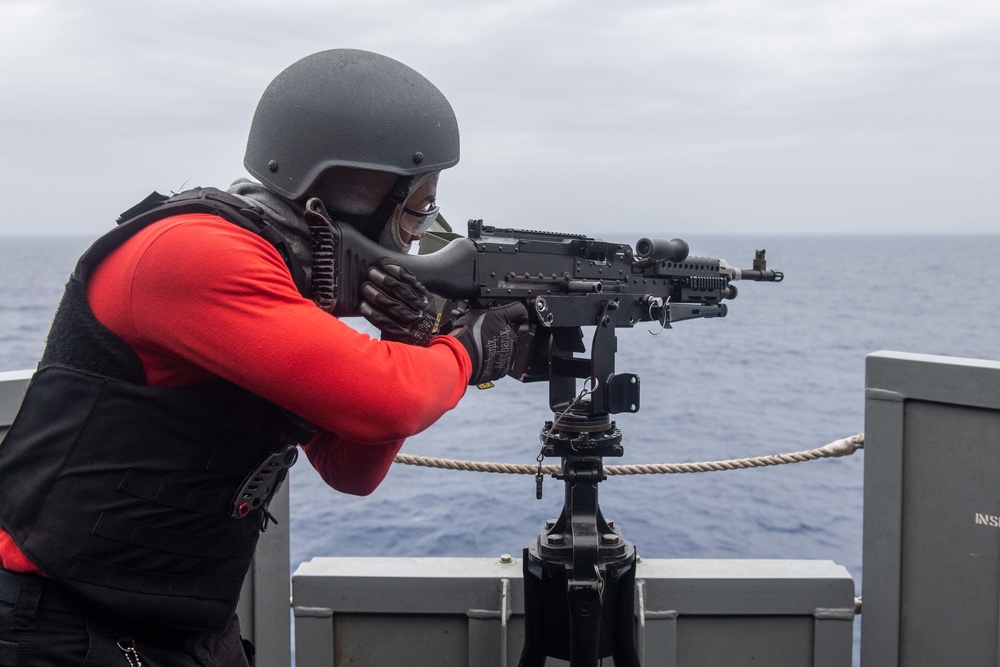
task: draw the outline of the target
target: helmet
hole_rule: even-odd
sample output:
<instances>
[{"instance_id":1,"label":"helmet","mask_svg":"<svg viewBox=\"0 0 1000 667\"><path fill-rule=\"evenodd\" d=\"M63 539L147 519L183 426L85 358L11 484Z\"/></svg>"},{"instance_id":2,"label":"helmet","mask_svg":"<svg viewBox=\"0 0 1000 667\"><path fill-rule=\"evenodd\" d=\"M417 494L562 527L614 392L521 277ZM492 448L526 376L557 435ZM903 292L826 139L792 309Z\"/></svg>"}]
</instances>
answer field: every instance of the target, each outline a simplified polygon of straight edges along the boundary
<instances>
[{"instance_id":1,"label":"helmet","mask_svg":"<svg viewBox=\"0 0 1000 667\"><path fill-rule=\"evenodd\" d=\"M454 112L444 95L420 73L389 57L361 50L339 49L315 53L292 64L272 81L260 100L251 125L244 162L246 169L271 190L292 200L304 196L322 172L331 167L355 167L409 176L452 167L459 161L459 131Z\"/></svg>"}]
</instances>

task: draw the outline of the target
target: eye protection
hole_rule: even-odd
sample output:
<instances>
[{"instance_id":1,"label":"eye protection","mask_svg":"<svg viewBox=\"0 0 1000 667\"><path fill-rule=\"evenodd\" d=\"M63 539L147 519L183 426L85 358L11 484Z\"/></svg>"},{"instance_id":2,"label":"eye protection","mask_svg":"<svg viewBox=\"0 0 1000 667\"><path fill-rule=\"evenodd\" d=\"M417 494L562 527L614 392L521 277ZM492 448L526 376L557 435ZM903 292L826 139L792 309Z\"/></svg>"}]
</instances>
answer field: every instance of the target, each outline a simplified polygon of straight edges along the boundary
<instances>
[{"instance_id":1,"label":"eye protection","mask_svg":"<svg viewBox=\"0 0 1000 667\"><path fill-rule=\"evenodd\" d=\"M414 237L422 236L434 222L440 209L436 204L430 203L422 210L418 210L403 206L399 224L400 228L409 234Z\"/></svg>"}]
</instances>

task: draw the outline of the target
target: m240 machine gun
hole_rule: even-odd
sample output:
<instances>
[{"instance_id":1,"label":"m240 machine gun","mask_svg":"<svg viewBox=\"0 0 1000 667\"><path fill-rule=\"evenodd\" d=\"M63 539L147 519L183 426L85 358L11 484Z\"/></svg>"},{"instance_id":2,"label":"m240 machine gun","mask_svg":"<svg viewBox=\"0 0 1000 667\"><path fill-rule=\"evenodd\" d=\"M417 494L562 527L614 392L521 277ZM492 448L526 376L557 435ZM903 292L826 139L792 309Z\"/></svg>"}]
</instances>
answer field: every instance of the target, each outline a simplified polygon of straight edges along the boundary
<instances>
[{"instance_id":1,"label":"m240 machine gun","mask_svg":"<svg viewBox=\"0 0 1000 667\"><path fill-rule=\"evenodd\" d=\"M456 238L438 252L416 256L389 252L348 226L333 224L335 315L357 316L361 287L370 265L386 255L415 275L435 295L481 308L520 299L529 312L529 325L518 335L518 348L510 375L523 382L549 381L549 403L554 416L541 430L542 456L561 458L561 471L555 475L565 482L565 500L560 518L546 522L537 538L524 548L525 640L520 667L540 667L549 655L570 662L571 667L596 667L600 658L612 656L617 667L638 667L633 628L635 546L623 538L619 528L603 517L598 502L598 484L604 479L603 458L623 456L622 434L609 415L640 410L639 375L615 372L616 329L652 321L664 329L679 321L727 316L727 301L737 297L736 280L781 282L783 273L766 268L765 250L758 250L751 269L735 268L723 259L690 257L686 241L641 238L634 247L573 234L495 228L470 220L468 238ZM588 357L582 327L595 327ZM539 498L542 477L536 479Z\"/></svg>"}]
</instances>

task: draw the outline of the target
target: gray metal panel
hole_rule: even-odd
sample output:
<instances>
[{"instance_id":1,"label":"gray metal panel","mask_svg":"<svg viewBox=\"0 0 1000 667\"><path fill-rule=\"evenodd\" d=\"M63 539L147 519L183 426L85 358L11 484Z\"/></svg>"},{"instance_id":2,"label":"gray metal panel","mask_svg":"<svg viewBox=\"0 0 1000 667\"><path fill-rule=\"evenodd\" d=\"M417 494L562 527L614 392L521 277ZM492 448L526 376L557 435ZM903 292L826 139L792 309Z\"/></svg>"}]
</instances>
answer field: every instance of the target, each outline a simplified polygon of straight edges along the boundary
<instances>
[{"instance_id":1,"label":"gray metal panel","mask_svg":"<svg viewBox=\"0 0 1000 667\"><path fill-rule=\"evenodd\" d=\"M458 665L506 667L517 664L523 639L523 622L510 622L513 615L523 616L523 597L520 560L505 563L490 559L444 558L316 558L300 566L293 575L294 607L296 618L296 664L300 667L315 667L329 663L308 661L313 653L327 654L312 645L321 639L300 633L299 618L301 608L321 608L331 610L335 656L333 665L369 664L385 666L430 667ZM303 640L309 646L307 655L302 653Z\"/></svg>"},{"instance_id":2,"label":"gray metal panel","mask_svg":"<svg viewBox=\"0 0 1000 667\"><path fill-rule=\"evenodd\" d=\"M646 667L678 667L678 613L662 613L653 617L645 618L645 629L641 641L637 636L637 652L640 657L640 664Z\"/></svg>"},{"instance_id":3,"label":"gray metal panel","mask_svg":"<svg viewBox=\"0 0 1000 667\"><path fill-rule=\"evenodd\" d=\"M333 656L333 667L357 664L416 667L447 665L517 665L523 640L523 594L520 562L504 564L488 559L318 558L300 566L293 576L295 618L319 608L330 612L334 629L321 628L323 636L312 636L296 621L296 657L298 667L331 667L326 656ZM678 560L643 559L637 566L638 647L645 667L671 667L765 665L772 667L847 667L851 660L854 583L845 569L828 561ZM502 625L503 581L509 581L510 619L505 656ZM336 649L314 646L325 641L335 642ZM546 664L553 667L568 664L551 658Z\"/></svg>"},{"instance_id":4,"label":"gray metal panel","mask_svg":"<svg viewBox=\"0 0 1000 667\"><path fill-rule=\"evenodd\" d=\"M865 410L865 449L863 527L863 599L861 651L863 665L887 667L898 664L898 606L900 583L898 574L901 544L902 496L903 481L902 476L903 396L894 392L869 390Z\"/></svg>"},{"instance_id":5,"label":"gray metal panel","mask_svg":"<svg viewBox=\"0 0 1000 667\"><path fill-rule=\"evenodd\" d=\"M500 611L502 590L499 581L505 578L511 581L509 605L513 613L523 614L523 596L520 558L507 563L486 559L451 558L330 558L319 557L300 565L293 576L294 606L331 608L334 612L371 613L453 614L465 615L469 609Z\"/></svg>"},{"instance_id":6,"label":"gray metal panel","mask_svg":"<svg viewBox=\"0 0 1000 667\"><path fill-rule=\"evenodd\" d=\"M668 635L660 641L662 648L654 649L646 639L644 667L681 667L761 665L810 665L814 667L844 667L852 661L854 583L846 569L829 561L733 560L643 560L636 572L645 594L642 603L647 620L655 617Z\"/></svg>"},{"instance_id":7,"label":"gray metal panel","mask_svg":"<svg viewBox=\"0 0 1000 667\"><path fill-rule=\"evenodd\" d=\"M646 611L647 583L646 579L637 579L636 584L636 647L640 664L646 667L677 667L677 623L678 613L674 611Z\"/></svg>"},{"instance_id":8,"label":"gray metal panel","mask_svg":"<svg viewBox=\"0 0 1000 667\"><path fill-rule=\"evenodd\" d=\"M509 662L510 620L513 614L510 608L511 596L511 583L508 578L500 579L501 593L500 609L495 612L490 610L469 610L468 615L468 666L473 667L505 667Z\"/></svg>"},{"instance_id":9,"label":"gray metal panel","mask_svg":"<svg viewBox=\"0 0 1000 667\"><path fill-rule=\"evenodd\" d=\"M810 617L799 616L775 617L763 616L703 617L680 617L678 624L678 644L677 667L740 667L813 665L813 623ZM643 667L652 667L652 662Z\"/></svg>"},{"instance_id":10,"label":"gray metal panel","mask_svg":"<svg viewBox=\"0 0 1000 667\"><path fill-rule=\"evenodd\" d=\"M882 352L868 357L867 364L864 544L864 613L862 617L862 664L866 667L928 667L940 665L997 665L1000 591L1000 484L1000 362Z\"/></svg>"},{"instance_id":11,"label":"gray metal panel","mask_svg":"<svg viewBox=\"0 0 1000 667\"><path fill-rule=\"evenodd\" d=\"M505 624L502 624L500 618L478 618L470 616L467 623L468 666L473 667L505 667L507 663L506 656L507 654Z\"/></svg>"},{"instance_id":12,"label":"gray metal panel","mask_svg":"<svg viewBox=\"0 0 1000 667\"><path fill-rule=\"evenodd\" d=\"M912 399L993 409L1000 409L1000 361L880 351L866 357L866 387L892 391Z\"/></svg>"},{"instance_id":13,"label":"gray metal panel","mask_svg":"<svg viewBox=\"0 0 1000 667\"><path fill-rule=\"evenodd\" d=\"M289 529L290 521L288 484L286 482L273 498L269 508L278 523L270 523L267 529L261 536L250 568L244 582L237 610L240 619L242 635L256 644L258 664L276 667L289 667L291 660L290 582L287 574L290 557L289 542Z\"/></svg>"},{"instance_id":14,"label":"gray metal panel","mask_svg":"<svg viewBox=\"0 0 1000 667\"><path fill-rule=\"evenodd\" d=\"M853 610L838 609L834 610L816 610L813 634L813 667L837 667L851 663L852 656L854 623L854 615Z\"/></svg>"},{"instance_id":15,"label":"gray metal panel","mask_svg":"<svg viewBox=\"0 0 1000 667\"><path fill-rule=\"evenodd\" d=\"M677 611L682 614L801 615L812 617L817 609L853 609L854 583L846 569L829 561L764 560L641 559L636 576L646 581L646 613L661 611Z\"/></svg>"},{"instance_id":16,"label":"gray metal panel","mask_svg":"<svg viewBox=\"0 0 1000 667\"><path fill-rule=\"evenodd\" d=\"M997 647L1000 528L976 523L976 514L1000 515L1000 412L914 401L907 404L905 423L906 440L900 581L900 665L997 665Z\"/></svg>"},{"instance_id":17,"label":"gray metal panel","mask_svg":"<svg viewBox=\"0 0 1000 667\"><path fill-rule=\"evenodd\" d=\"M336 646L334 634L333 610L322 608L306 608L300 607L295 609L296 665L307 665L327 667L332 667L335 663L335 657ZM267 664L259 661L262 666Z\"/></svg>"}]
</instances>

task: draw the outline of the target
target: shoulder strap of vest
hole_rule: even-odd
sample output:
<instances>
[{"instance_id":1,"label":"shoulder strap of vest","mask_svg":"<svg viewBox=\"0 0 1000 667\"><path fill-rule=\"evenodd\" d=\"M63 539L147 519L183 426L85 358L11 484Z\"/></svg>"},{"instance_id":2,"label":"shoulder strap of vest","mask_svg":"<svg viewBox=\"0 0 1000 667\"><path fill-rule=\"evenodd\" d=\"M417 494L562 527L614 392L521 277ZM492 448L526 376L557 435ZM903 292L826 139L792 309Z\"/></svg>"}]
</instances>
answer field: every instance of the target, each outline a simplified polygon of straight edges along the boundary
<instances>
[{"instance_id":1,"label":"shoulder strap of vest","mask_svg":"<svg viewBox=\"0 0 1000 667\"><path fill-rule=\"evenodd\" d=\"M76 276L85 282L95 267L112 251L133 235L153 223L171 216L195 213L208 213L217 215L260 236L274 246L285 262L299 291L304 295L308 293L306 273L294 256L285 239L267 220L263 212L255 207L249 207L245 201L227 192L213 188L202 188L198 187L169 197L153 192L140 202L121 214L117 219L118 227L98 239L80 259L74 272Z\"/></svg>"}]
</instances>

